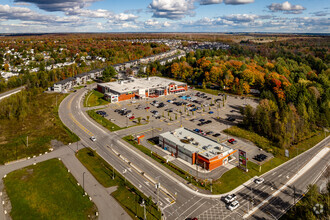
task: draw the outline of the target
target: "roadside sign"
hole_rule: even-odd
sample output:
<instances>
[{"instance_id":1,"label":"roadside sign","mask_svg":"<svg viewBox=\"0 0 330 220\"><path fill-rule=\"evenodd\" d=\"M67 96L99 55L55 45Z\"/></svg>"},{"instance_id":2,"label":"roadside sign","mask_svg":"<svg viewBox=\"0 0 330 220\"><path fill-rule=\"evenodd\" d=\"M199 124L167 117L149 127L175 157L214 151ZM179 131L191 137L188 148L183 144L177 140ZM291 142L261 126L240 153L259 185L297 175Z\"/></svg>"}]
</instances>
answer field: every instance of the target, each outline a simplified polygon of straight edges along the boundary
<instances>
[{"instance_id":1,"label":"roadside sign","mask_svg":"<svg viewBox=\"0 0 330 220\"><path fill-rule=\"evenodd\" d=\"M239 150L239 165L241 168L245 168L246 171L247 169L247 155L245 151L241 150Z\"/></svg>"},{"instance_id":2,"label":"roadside sign","mask_svg":"<svg viewBox=\"0 0 330 220\"><path fill-rule=\"evenodd\" d=\"M289 150L287 149L285 149L285 156L288 157L289 157Z\"/></svg>"}]
</instances>

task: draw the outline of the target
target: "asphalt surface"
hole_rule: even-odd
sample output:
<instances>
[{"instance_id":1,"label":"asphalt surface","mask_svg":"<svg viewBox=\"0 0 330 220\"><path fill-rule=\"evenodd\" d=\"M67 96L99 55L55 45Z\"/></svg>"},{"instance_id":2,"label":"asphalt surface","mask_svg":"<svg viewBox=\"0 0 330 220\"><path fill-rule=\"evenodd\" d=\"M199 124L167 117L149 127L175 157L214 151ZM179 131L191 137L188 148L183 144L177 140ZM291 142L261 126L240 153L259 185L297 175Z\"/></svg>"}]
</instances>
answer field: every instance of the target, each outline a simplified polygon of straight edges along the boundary
<instances>
[{"instance_id":1,"label":"asphalt surface","mask_svg":"<svg viewBox=\"0 0 330 220\"><path fill-rule=\"evenodd\" d=\"M244 216L252 207L257 205L272 194L279 187L287 182L300 169L323 148L329 144L329 138L324 141L313 148L281 166L263 175L265 179L265 183L257 185L251 181L234 190L237 194L240 207L236 210L232 212L227 209L224 203L220 200L221 195L213 196L195 192L185 184L185 181L181 179L134 148L123 141L117 132L110 132L89 118L85 112L81 109L82 104L83 94L88 91L83 88L75 93L71 94L65 99L61 103L59 112L61 120L89 146L94 149L110 164L118 171L122 173L128 180L148 196L152 196L154 201L158 203L166 218L171 219L184 219L198 216L199 219L235 219ZM276 215L276 210L282 207L272 205L271 209L263 210L266 204L256 211L247 217L257 218L273 219L272 212ZM158 194L155 188L155 182L160 182L161 186L161 190ZM317 165L318 174L322 169L322 162ZM89 138L94 135L98 141L92 142ZM297 180L298 185L303 189L305 185ZM308 171L302 177L309 176ZM281 193L276 196L281 198ZM269 204L273 204L271 200Z\"/></svg>"},{"instance_id":2,"label":"asphalt surface","mask_svg":"<svg viewBox=\"0 0 330 220\"><path fill-rule=\"evenodd\" d=\"M83 94L87 89L82 89L69 95L60 105L59 114L62 121L75 133L81 138L81 143L94 149L110 164L145 194L152 197L155 202L159 201L159 206L164 214L164 219L184 219L194 217L201 219L240 219L244 216L253 219L272 219L280 217L293 202L292 191L294 185L297 199L305 192L308 184L312 183L317 179L329 160L329 153L320 158L318 163L312 167L295 181L275 196L271 197L273 193L284 185L323 148L329 145L329 138L317 145L313 148L279 167L263 175L265 183L258 185L251 180L234 190L237 195L240 207L234 211L229 211L221 199L222 195L210 195L203 192L196 192L187 185L185 180L178 177L162 166L158 164L138 150L121 140L121 135L135 133L139 130L150 129L148 125L130 128L126 130L111 133L88 117L81 107ZM68 147L62 147L50 153L27 160L0 167L0 175L4 176L5 174L17 169L52 158L61 157L64 163L81 185L82 183L82 175L85 171L85 190L97 205L101 219L108 219L110 215L115 219L129 219L129 217L115 200L109 194L108 190L101 186L87 170L80 163L74 156L75 144ZM270 200L252 213L247 212L266 199ZM155 185L158 181L161 185L161 189L157 192ZM172 127L164 125L161 130L173 129ZM98 141L92 142L90 136L95 136ZM0 211L4 213L2 205ZM178 126L173 123L173 127ZM4 215L0 218L5 219Z\"/></svg>"}]
</instances>

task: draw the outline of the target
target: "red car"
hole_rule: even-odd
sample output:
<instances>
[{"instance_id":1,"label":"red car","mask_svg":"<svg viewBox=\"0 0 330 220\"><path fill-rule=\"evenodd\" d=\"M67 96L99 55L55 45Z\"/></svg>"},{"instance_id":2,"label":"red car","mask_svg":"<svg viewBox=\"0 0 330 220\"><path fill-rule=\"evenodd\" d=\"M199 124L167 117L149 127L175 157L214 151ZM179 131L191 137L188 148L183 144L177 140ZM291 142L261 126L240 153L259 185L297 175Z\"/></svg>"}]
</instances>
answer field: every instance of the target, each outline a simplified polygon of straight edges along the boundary
<instances>
[{"instance_id":1,"label":"red car","mask_svg":"<svg viewBox=\"0 0 330 220\"><path fill-rule=\"evenodd\" d=\"M132 116L128 119L132 120L136 117L134 116Z\"/></svg>"},{"instance_id":2,"label":"red car","mask_svg":"<svg viewBox=\"0 0 330 220\"><path fill-rule=\"evenodd\" d=\"M145 109L150 109L149 105L148 107L145 107Z\"/></svg>"},{"instance_id":3,"label":"red car","mask_svg":"<svg viewBox=\"0 0 330 220\"><path fill-rule=\"evenodd\" d=\"M236 140L232 138L233 139L229 139L228 142L232 144L235 144L237 141Z\"/></svg>"}]
</instances>

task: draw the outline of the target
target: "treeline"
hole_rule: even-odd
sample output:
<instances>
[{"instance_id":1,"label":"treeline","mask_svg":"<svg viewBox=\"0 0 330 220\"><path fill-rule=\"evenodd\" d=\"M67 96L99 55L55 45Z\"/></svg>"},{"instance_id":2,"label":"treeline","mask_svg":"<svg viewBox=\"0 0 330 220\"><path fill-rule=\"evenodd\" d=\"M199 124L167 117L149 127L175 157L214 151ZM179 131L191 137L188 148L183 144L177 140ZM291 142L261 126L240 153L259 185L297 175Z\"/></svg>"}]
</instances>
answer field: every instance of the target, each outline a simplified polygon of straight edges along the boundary
<instances>
[{"instance_id":1,"label":"treeline","mask_svg":"<svg viewBox=\"0 0 330 220\"><path fill-rule=\"evenodd\" d=\"M251 89L255 89L259 91L261 100L260 104L255 110L248 106L242 111L244 118L243 126L247 129L254 131L270 139L280 147L287 147L309 137L310 132L316 129L329 126L330 122L330 68L313 69L316 66L310 66L303 62L300 63L291 59L284 59L279 57L275 60L270 60L266 57L255 55L253 57L233 56L231 51L220 50L216 51L212 50L198 50L195 52L191 52L185 57L178 61L162 66L156 63L149 66L149 73L174 78L202 88L212 88L240 95L250 93Z\"/></svg>"},{"instance_id":2,"label":"treeline","mask_svg":"<svg viewBox=\"0 0 330 220\"><path fill-rule=\"evenodd\" d=\"M317 185L311 185L307 188L309 190L303 198L293 207L280 219L284 220L306 220L304 219L313 220L328 220L330 215L329 211L330 203L329 197L330 195L330 184L328 183L326 188L323 193L319 193Z\"/></svg>"}]
</instances>

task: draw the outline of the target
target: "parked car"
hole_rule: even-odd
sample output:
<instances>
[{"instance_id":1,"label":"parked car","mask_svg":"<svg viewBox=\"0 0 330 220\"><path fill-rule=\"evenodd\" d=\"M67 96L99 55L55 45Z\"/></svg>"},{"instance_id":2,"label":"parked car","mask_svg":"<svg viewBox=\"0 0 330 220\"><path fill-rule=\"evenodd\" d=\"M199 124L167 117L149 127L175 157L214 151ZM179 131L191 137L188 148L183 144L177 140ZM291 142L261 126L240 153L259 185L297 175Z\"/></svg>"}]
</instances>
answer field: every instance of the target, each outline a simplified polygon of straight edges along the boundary
<instances>
[{"instance_id":1,"label":"parked car","mask_svg":"<svg viewBox=\"0 0 330 220\"><path fill-rule=\"evenodd\" d=\"M146 109L146 110L151 108L148 106L144 108Z\"/></svg>"},{"instance_id":2,"label":"parked car","mask_svg":"<svg viewBox=\"0 0 330 220\"><path fill-rule=\"evenodd\" d=\"M89 138L94 142L96 141L96 139L93 135L92 137Z\"/></svg>"},{"instance_id":3,"label":"parked car","mask_svg":"<svg viewBox=\"0 0 330 220\"><path fill-rule=\"evenodd\" d=\"M231 117L228 117L227 120L230 121L235 121L235 118Z\"/></svg>"},{"instance_id":4,"label":"parked car","mask_svg":"<svg viewBox=\"0 0 330 220\"><path fill-rule=\"evenodd\" d=\"M217 137L221 135L220 133L217 133L212 136Z\"/></svg>"},{"instance_id":5,"label":"parked car","mask_svg":"<svg viewBox=\"0 0 330 220\"><path fill-rule=\"evenodd\" d=\"M234 139L232 138L227 141L232 144L234 144L238 142Z\"/></svg>"},{"instance_id":6,"label":"parked car","mask_svg":"<svg viewBox=\"0 0 330 220\"><path fill-rule=\"evenodd\" d=\"M211 120L207 120L206 122L205 120L205 124L209 124L213 122Z\"/></svg>"},{"instance_id":7,"label":"parked car","mask_svg":"<svg viewBox=\"0 0 330 220\"><path fill-rule=\"evenodd\" d=\"M125 116L129 118L133 116L134 115L130 113L131 114L128 114Z\"/></svg>"},{"instance_id":8,"label":"parked car","mask_svg":"<svg viewBox=\"0 0 330 220\"><path fill-rule=\"evenodd\" d=\"M228 209L232 211L238 208L239 207L239 203L236 199L236 201L233 201L232 203L228 205Z\"/></svg>"},{"instance_id":9,"label":"parked car","mask_svg":"<svg viewBox=\"0 0 330 220\"><path fill-rule=\"evenodd\" d=\"M260 177L260 178L255 179L255 182L256 184L260 184L264 182L264 178Z\"/></svg>"},{"instance_id":10,"label":"parked car","mask_svg":"<svg viewBox=\"0 0 330 220\"><path fill-rule=\"evenodd\" d=\"M212 111L207 112L210 114L211 114L215 113Z\"/></svg>"},{"instance_id":11,"label":"parked car","mask_svg":"<svg viewBox=\"0 0 330 220\"><path fill-rule=\"evenodd\" d=\"M209 131L205 134L210 135L211 135L215 132L212 131Z\"/></svg>"},{"instance_id":12,"label":"parked car","mask_svg":"<svg viewBox=\"0 0 330 220\"><path fill-rule=\"evenodd\" d=\"M135 119L135 116L132 116L128 118L131 120Z\"/></svg>"},{"instance_id":13,"label":"parked car","mask_svg":"<svg viewBox=\"0 0 330 220\"><path fill-rule=\"evenodd\" d=\"M228 204L236 200L237 196L234 194L231 194L227 195L224 199L224 201Z\"/></svg>"}]
</instances>

